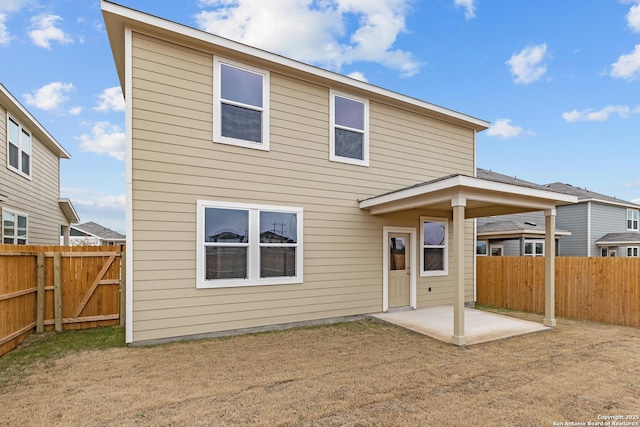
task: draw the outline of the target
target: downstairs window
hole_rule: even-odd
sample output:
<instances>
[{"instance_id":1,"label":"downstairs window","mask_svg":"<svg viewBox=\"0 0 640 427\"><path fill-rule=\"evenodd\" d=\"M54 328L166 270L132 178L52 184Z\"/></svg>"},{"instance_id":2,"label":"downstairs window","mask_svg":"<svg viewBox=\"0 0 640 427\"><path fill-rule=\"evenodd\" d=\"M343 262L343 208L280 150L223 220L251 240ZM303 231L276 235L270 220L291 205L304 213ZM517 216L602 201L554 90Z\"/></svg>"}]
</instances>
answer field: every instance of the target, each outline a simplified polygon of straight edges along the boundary
<instances>
[{"instance_id":1,"label":"downstairs window","mask_svg":"<svg viewBox=\"0 0 640 427\"><path fill-rule=\"evenodd\" d=\"M302 208L216 202L198 201L197 287L202 288L264 285L302 283Z\"/></svg>"}]
</instances>

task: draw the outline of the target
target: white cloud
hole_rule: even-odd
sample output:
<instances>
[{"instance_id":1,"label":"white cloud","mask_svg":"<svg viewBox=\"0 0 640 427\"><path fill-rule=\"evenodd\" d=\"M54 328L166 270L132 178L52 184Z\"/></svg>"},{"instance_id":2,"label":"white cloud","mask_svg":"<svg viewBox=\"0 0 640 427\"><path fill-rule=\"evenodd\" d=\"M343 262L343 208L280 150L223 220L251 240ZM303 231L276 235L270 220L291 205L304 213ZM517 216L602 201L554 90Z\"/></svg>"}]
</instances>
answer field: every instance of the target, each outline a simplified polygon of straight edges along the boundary
<instances>
[{"instance_id":1,"label":"white cloud","mask_svg":"<svg viewBox=\"0 0 640 427\"><path fill-rule=\"evenodd\" d=\"M86 152L92 152L98 154L111 156L119 160L124 160L125 156L125 133L121 131L120 127L106 122L96 122L93 126L90 135L84 134L74 139L80 140L80 150Z\"/></svg>"},{"instance_id":2,"label":"white cloud","mask_svg":"<svg viewBox=\"0 0 640 427\"><path fill-rule=\"evenodd\" d=\"M7 19L7 15L2 13L0 13L0 45L7 45L11 42L12 37L9 32L5 23Z\"/></svg>"},{"instance_id":3,"label":"white cloud","mask_svg":"<svg viewBox=\"0 0 640 427\"><path fill-rule=\"evenodd\" d=\"M538 45L526 48L511 57L506 63L509 64L511 73L514 75L516 84L528 84L539 80L546 71L546 66L543 62L547 56L547 47L546 42Z\"/></svg>"},{"instance_id":4,"label":"white cloud","mask_svg":"<svg viewBox=\"0 0 640 427\"><path fill-rule=\"evenodd\" d=\"M62 44L68 44L73 43L73 39L56 26L57 21L62 21L62 19L59 15L43 14L31 18L31 22L29 36L35 45L50 50L52 41L56 41Z\"/></svg>"},{"instance_id":5,"label":"white cloud","mask_svg":"<svg viewBox=\"0 0 640 427\"><path fill-rule=\"evenodd\" d=\"M475 18L475 0L454 0L454 3L456 7L463 7L465 10L465 18L467 19L471 19Z\"/></svg>"},{"instance_id":6,"label":"white cloud","mask_svg":"<svg viewBox=\"0 0 640 427\"><path fill-rule=\"evenodd\" d=\"M104 89L102 93L98 96L99 98L98 106L93 109L101 112L118 111L125 111L125 104L120 85L110 88Z\"/></svg>"},{"instance_id":7,"label":"white cloud","mask_svg":"<svg viewBox=\"0 0 640 427\"><path fill-rule=\"evenodd\" d=\"M10 12L10 13L19 11L21 9L26 6L34 4L36 0L0 0L0 12Z\"/></svg>"},{"instance_id":8,"label":"white cloud","mask_svg":"<svg viewBox=\"0 0 640 427\"><path fill-rule=\"evenodd\" d=\"M634 32L640 32L640 1L637 4L631 7L627 15L626 15L628 27Z\"/></svg>"},{"instance_id":9,"label":"white cloud","mask_svg":"<svg viewBox=\"0 0 640 427\"><path fill-rule=\"evenodd\" d=\"M356 80L362 81L364 82L368 82L368 81L362 72L356 71L353 72L348 74L348 77L350 77Z\"/></svg>"},{"instance_id":10,"label":"white cloud","mask_svg":"<svg viewBox=\"0 0 640 427\"><path fill-rule=\"evenodd\" d=\"M74 115L79 115L82 111L82 107L78 106L76 106L69 109L69 114Z\"/></svg>"},{"instance_id":11,"label":"white cloud","mask_svg":"<svg viewBox=\"0 0 640 427\"><path fill-rule=\"evenodd\" d=\"M622 118L628 118L633 114L640 113L640 106L635 108L634 110L627 106L620 106L608 105L601 109L596 111L592 109L587 109L580 111L574 109L573 111L562 113L562 118L566 121L572 123L582 121L606 121L611 114L617 114Z\"/></svg>"},{"instance_id":12,"label":"white cloud","mask_svg":"<svg viewBox=\"0 0 640 427\"><path fill-rule=\"evenodd\" d=\"M73 83L52 82L38 89L31 94L24 94L23 96L27 104L32 105L43 110L55 110L64 102L69 98L65 95L74 90Z\"/></svg>"},{"instance_id":13,"label":"white cloud","mask_svg":"<svg viewBox=\"0 0 640 427\"><path fill-rule=\"evenodd\" d=\"M80 188L61 188L61 197L70 198L80 217L82 222L87 222L92 221L109 228L124 233L125 229L124 221L126 204L126 199L125 195L110 195L96 192L92 190Z\"/></svg>"},{"instance_id":14,"label":"white cloud","mask_svg":"<svg viewBox=\"0 0 640 427\"><path fill-rule=\"evenodd\" d=\"M513 126L510 124L512 120L508 119L498 119L493 123L487 131L487 135L492 136L498 136L506 139L516 137L522 134L523 130L521 127Z\"/></svg>"},{"instance_id":15,"label":"white cloud","mask_svg":"<svg viewBox=\"0 0 640 427\"><path fill-rule=\"evenodd\" d=\"M253 46L282 54L302 61L316 64L338 71L344 65L359 61L375 62L399 71L402 76L411 76L419 72L420 65L411 52L393 48L397 36L406 31L405 22L409 0L325 0L321 1L307 0L272 0L268 2L260 0L202 0L200 5L214 8L209 11L203 11L195 16L197 25L203 30ZM347 35L348 22L355 24L355 30Z\"/></svg>"},{"instance_id":16,"label":"white cloud","mask_svg":"<svg viewBox=\"0 0 640 427\"><path fill-rule=\"evenodd\" d=\"M628 54L621 55L616 62L612 64L611 76L615 78L621 78L630 81L640 77L640 44L635 46L634 51Z\"/></svg>"}]
</instances>

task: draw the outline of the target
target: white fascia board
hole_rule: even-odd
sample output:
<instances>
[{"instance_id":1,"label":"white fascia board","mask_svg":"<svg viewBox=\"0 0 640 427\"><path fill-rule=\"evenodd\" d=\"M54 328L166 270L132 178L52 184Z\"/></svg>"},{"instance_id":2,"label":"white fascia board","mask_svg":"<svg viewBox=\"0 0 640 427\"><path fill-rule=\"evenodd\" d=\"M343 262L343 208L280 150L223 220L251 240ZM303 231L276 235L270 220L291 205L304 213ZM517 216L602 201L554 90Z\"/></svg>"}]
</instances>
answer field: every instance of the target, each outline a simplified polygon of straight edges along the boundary
<instances>
[{"instance_id":1,"label":"white fascia board","mask_svg":"<svg viewBox=\"0 0 640 427\"><path fill-rule=\"evenodd\" d=\"M364 209L383 204L393 202L442 190L446 190L456 187L465 187L470 189L491 191L548 200L562 204L577 203L577 196L570 195L548 191L528 188L510 184L500 183L461 175L457 175L452 177L448 178L428 184L418 186L361 201L359 205Z\"/></svg>"},{"instance_id":2,"label":"white fascia board","mask_svg":"<svg viewBox=\"0 0 640 427\"><path fill-rule=\"evenodd\" d=\"M190 27L103 0L101 0L101 8L103 12L119 16L127 20L155 27L227 49L231 50L296 70L314 75L378 95L394 99L401 102L458 120L469 123L475 130L484 130L490 128L490 122L483 120L398 93L342 75L256 48L227 39Z\"/></svg>"},{"instance_id":3,"label":"white fascia board","mask_svg":"<svg viewBox=\"0 0 640 427\"><path fill-rule=\"evenodd\" d=\"M609 205L624 207L626 208L640 210L640 205L638 205L628 202L623 201L617 202L610 201L598 199L596 198L590 198L588 199L580 199L578 203L592 202L595 203Z\"/></svg>"},{"instance_id":4,"label":"white fascia board","mask_svg":"<svg viewBox=\"0 0 640 427\"><path fill-rule=\"evenodd\" d=\"M623 246L636 245L640 244L640 239L636 240L628 241L622 241L602 242L596 242L597 247L598 246Z\"/></svg>"},{"instance_id":5,"label":"white fascia board","mask_svg":"<svg viewBox=\"0 0 640 427\"><path fill-rule=\"evenodd\" d=\"M69 159L71 156L62 146L35 118L0 82L0 101L5 101L2 103L8 103L12 104L13 108L20 117L15 118L21 122L27 119L28 123L23 123L29 131L36 134L42 141L49 148L60 158ZM8 105L4 106L9 110L9 114L12 115Z\"/></svg>"}]
</instances>

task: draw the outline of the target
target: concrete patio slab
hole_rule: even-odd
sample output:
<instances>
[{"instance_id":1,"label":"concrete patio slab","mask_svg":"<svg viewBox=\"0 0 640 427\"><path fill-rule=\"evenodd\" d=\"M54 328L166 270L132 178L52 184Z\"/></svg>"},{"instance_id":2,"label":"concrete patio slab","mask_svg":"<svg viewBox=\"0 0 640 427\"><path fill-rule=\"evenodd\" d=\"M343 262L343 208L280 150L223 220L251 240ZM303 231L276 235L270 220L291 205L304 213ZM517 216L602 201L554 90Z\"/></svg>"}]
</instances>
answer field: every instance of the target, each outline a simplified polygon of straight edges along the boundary
<instances>
[{"instance_id":1,"label":"concrete patio slab","mask_svg":"<svg viewBox=\"0 0 640 427\"><path fill-rule=\"evenodd\" d=\"M541 324L475 309L465 308L465 332L468 345L503 339L515 336L553 329ZM403 311L381 313L370 316L383 322L395 325L450 343L453 332L453 306L440 306Z\"/></svg>"}]
</instances>

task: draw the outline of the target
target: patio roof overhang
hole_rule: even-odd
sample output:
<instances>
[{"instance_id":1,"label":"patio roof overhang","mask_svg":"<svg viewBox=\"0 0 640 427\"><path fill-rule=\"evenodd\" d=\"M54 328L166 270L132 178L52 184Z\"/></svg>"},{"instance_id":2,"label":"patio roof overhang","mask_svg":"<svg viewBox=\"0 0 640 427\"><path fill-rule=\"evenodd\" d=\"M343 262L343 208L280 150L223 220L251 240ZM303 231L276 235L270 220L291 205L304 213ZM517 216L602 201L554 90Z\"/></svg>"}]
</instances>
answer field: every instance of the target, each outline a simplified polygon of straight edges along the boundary
<instances>
[{"instance_id":1,"label":"patio roof overhang","mask_svg":"<svg viewBox=\"0 0 640 427\"><path fill-rule=\"evenodd\" d=\"M452 343L458 345L466 345L464 313L465 293L464 273L465 263L465 219L543 210L545 214L545 244L548 249L545 255L545 314L543 325L555 328L555 243L555 222L556 206L578 202L577 196L493 181L457 174L369 198L359 202L360 209L368 209L371 215L380 215L419 208L422 214L451 219L453 224L452 236L454 289L453 296L453 307L454 313Z\"/></svg>"},{"instance_id":2,"label":"patio roof overhang","mask_svg":"<svg viewBox=\"0 0 640 427\"><path fill-rule=\"evenodd\" d=\"M530 188L461 175L452 175L446 177L365 199L359 202L360 208L369 210L372 215L377 215L396 212L415 208L426 209L435 216L451 217L452 208L451 200L462 198L466 200L465 218L474 218L553 209L559 205L577 203L577 196Z\"/></svg>"}]
</instances>

